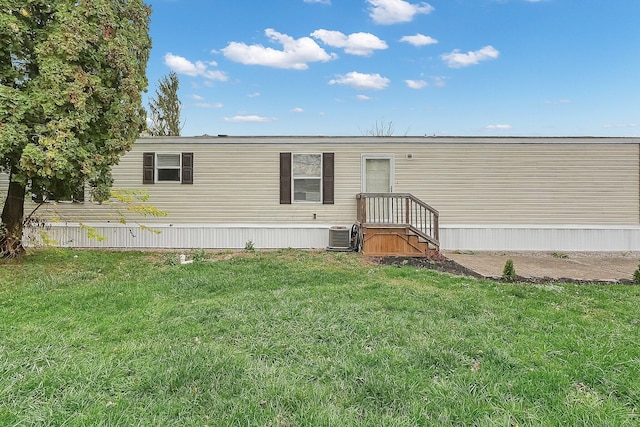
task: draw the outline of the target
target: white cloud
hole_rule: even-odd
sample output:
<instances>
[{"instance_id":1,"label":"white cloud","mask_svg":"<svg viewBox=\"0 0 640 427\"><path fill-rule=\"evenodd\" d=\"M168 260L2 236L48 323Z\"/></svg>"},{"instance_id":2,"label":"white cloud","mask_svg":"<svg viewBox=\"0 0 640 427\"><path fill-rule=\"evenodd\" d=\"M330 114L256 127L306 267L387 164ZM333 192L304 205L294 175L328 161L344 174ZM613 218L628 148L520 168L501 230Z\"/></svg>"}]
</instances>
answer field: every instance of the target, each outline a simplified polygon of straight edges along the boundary
<instances>
[{"instance_id":1,"label":"white cloud","mask_svg":"<svg viewBox=\"0 0 640 427\"><path fill-rule=\"evenodd\" d=\"M462 53L457 49L456 49L450 53L441 55L442 60L451 68L460 68L478 64L483 61L499 58L499 51L492 46L488 45L476 51L471 51L466 53Z\"/></svg>"},{"instance_id":2,"label":"white cloud","mask_svg":"<svg viewBox=\"0 0 640 427\"><path fill-rule=\"evenodd\" d=\"M429 85L428 84L427 82L423 80L405 80L405 82L409 88L414 89L421 89Z\"/></svg>"},{"instance_id":3,"label":"white cloud","mask_svg":"<svg viewBox=\"0 0 640 427\"><path fill-rule=\"evenodd\" d=\"M331 0L304 0L305 3L310 3L325 4L329 5L331 4Z\"/></svg>"},{"instance_id":4,"label":"white cloud","mask_svg":"<svg viewBox=\"0 0 640 427\"><path fill-rule=\"evenodd\" d=\"M388 78L383 77L378 74L367 74L355 72L351 72L344 75L338 75L336 79L329 80L329 84L340 84L363 90L380 90L386 88L390 81Z\"/></svg>"},{"instance_id":5,"label":"white cloud","mask_svg":"<svg viewBox=\"0 0 640 427\"><path fill-rule=\"evenodd\" d=\"M250 98L255 98L260 96L262 95L258 92L253 92L255 93L252 93L248 95L246 95Z\"/></svg>"},{"instance_id":6,"label":"white cloud","mask_svg":"<svg viewBox=\"0 0 640 427\"><path fill-rule=\"evenodd\" d=\"M321 29L313 32L311 36L332 47L340 48L344 48L345 52L349 54L363 56L369 56L376 50L383 50L388 48L387 43L374 35L369 33L359 32L346 35L341 32Z\"/></svg>"},{"instance_id":7,"label":"white cloud","mask_svg":"<svg viewBox=\"0 0 640 427\"><path fill-rule=\"evenodd\" d=\"M370 5L370 16L376 23L385 25L412 21L415 15L420 14L428 14L436 9L429 4L424 2L417 4L413 4L403 0L366 0Z\"/></svg>"},{"instance_id":8,"label":"white cloud","mask_svg":"<svg viewBox=\"0 0 640 427\"><path fill-rule=\"evenodd\" d=\"M221 103L217 103L213 104L204 102L199 102L194 104L195 106L200 108L215 109L223 108L223 104Z\"/></svg>"},{"instance_id":9,"label":"white cloud","mask_svg":"<svg viewBox=\"0 0 640 427\"><path fill-rule=\"evenodd\" d=\"M371 97L367 96L368 95L364 95L360 94L362 95L357 95L356 98L357 99L362 101L366 101L371 100Z\"/></svg>"},{"instance_id":10,"label":"white cloud","mask_svg":"<svg viewBox=\"0 0 640 427\"><path fill-rule=\"evenodd\" d=\"M429 36L427 36L419 33L413 36L404 36L399 40L402 42L406 42L418 47L418 46L422 46L434 44L437 44L439 41Z\"/></svg>"},{"instance_id":11,"label":"white cloud","mask_svg":"<svg viewBox=\"0 0 640 427\"><path fill-rule=\"evenodd\" d=\"M283 50L279 50L255 44L250 46L240 42L230 42L226 47L221 50L226 58L233 61L248 65L260 65L278 68L304 70L308 69L308 63L313 62L328 62L336 57L329 54L323 49L310 37L304 37L297 39L287 35L279 33L270 28L265 30L265 35L275 42L279 43L283 46Z\"/></svg>"},{"instance_id":12,"label":"white cloud","mask_svg":"<svg viewBox=\"0 0 640 427\"><path fill-rule=\"evenodd\" d=\"M621 123L617 124L606 124L602 126L605 128L609 128L607 129L616 128L635 128L639 126L637 123Z\"/></svg>"},{"instance_id":13,"label":"white cloud","mask_svg":"<svg viewBox=\"0 0 640 427\"><path fill-rule=\"evenodd\" d=\"M224 117L224 121L229 122L241 123L252 122L260 122L262 123L275 121L277 119L273 118L263 117L255 115L249 115L245 116Z\"/></svg>"},{"instance_id":14,"label":"white cloud","mask_svg":"<svg viewBox=\"0 0 640 427\"><path fill-rule=\"evenodd\" d=\"M191 98L197 101L203 101L205 98L201 96L196 94L194 94L190 95Z\"/></svg>"},{"instance_id":15,"label":"white cloud","mask_svg":"<svg viewBox=\"0 0 640 427\"><path fill-rule=\"evenodd\" d=\"M446 77L436 76L432 76L434 77L431 77L433 81L433 84L437 87L444 87L446 84Z\"/></svg>"},{"instance_id":16,"label":"white cloud","mask_svg":"<svg viewBox=\"0 0 640 427\"><path fill-rule=\"evenodd\" d=\"M570 100L566 99L562 99L555 101L549 100L545 101L545 104L552 105L567 104L571 102Z\"/></svg>"},{"instance_id":17,"label":"white cloud","mask_svg":"<svg viewBox=\"0 0 640 427\"><path fill-rule=\"evenodd\" d=\"M489 125L484 128L491 131L498 131L511 130L512 128L512 126L507 124L498 124L494 125Z\"/></svg>"},{"instance_id":18,"label":"white cloud","mask_svg":"<svg viewBox=\"0 0 640 427\"><path fill-rule=\"evenodd\" d=\"M170 53L165 54L164 59L165 64L172 70L179 74L182 74L194 77L201 76L210 80L227 81L228 79L226 74L220 71L209 70L206 64L201 61L192 62L183 57L175 55L169 52Z\"/></svg>"},{"instance_id":19,"label":"white cloud","mask_svg":"<svg viewBox=\"0 0 640 427\"><path fill-rule=\"evenodd\" d=\"M300 113L304 112L304 109L297 107L292 109L289 111L296 113Z\"/></svg>"}]
</instances>

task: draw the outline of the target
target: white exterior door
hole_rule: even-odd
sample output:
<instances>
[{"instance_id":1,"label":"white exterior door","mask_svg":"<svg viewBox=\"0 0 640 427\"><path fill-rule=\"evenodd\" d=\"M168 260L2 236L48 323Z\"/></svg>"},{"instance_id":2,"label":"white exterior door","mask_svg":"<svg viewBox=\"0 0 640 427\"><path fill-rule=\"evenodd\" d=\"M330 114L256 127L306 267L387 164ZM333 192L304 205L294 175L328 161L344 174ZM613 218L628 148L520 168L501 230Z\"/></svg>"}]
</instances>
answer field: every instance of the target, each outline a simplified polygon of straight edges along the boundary
<instances>
[{"instance_id":1,"label":"white exterior door","mask_svg":"<svg viewBox=\"0 0 640 427\"><path fill-rule=\"evenodd\" d=\"M363 156L363 175L362 190L366 193L389 193L393 191L392 162L392 157L388 156L370 156Z\"/></svg>"},{"instance_id":2,"label":"white exterior door","mask_svg":"<svg viewBox=\"0 0 640 427\"><path fill-rule=\"evenodd\" d=\"M392 155L363 155L362 160L362 191L365 193L389 193L393 192L393 171L394 167ZM387 223L391 222L393 208L392 203L392 199L382 197L367 200L366 215L368 222Z\"/></svg>"}]
</instances>

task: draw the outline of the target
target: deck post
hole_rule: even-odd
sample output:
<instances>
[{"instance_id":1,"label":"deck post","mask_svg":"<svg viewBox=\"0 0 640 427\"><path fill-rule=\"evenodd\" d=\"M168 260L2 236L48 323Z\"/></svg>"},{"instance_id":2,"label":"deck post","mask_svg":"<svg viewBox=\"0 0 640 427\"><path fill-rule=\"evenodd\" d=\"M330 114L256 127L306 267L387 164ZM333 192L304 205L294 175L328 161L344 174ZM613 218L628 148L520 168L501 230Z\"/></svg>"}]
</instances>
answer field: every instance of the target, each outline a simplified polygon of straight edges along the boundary
<instances>
[{"instance_id":1,"label":"deck post","mask_svg":"<svg viewBox=\"0 0 640 427\"><path fill-rule=\"evenodd\" d=\"M410 200L409 198L405 198L405 224L411 224L410 217Z\"/></svg>"}]
</instances>

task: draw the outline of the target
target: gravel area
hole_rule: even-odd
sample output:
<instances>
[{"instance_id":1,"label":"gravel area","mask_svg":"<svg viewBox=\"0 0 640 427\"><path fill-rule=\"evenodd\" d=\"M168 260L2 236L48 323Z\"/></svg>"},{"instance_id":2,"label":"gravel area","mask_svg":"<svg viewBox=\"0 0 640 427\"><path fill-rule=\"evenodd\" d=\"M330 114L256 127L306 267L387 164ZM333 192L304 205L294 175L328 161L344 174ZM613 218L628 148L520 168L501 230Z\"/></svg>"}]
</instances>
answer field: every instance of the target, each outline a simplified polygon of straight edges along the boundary
<instances>
[{"instance_id":1,"label":"gravel area","mask_svg":"<svg viewBox=\"0 0 640 427\"><path fill-rule=\"evenodd\" d=\"M501 278L505 263L508 259L512 259L517 275L521 278L533 281L543 280L551 281L594 282L617 283L631 283L634 271L639 267L640 252L482 252L460 251L444 251L443 256L487 278Z\"/></svg>"}]
</instances>

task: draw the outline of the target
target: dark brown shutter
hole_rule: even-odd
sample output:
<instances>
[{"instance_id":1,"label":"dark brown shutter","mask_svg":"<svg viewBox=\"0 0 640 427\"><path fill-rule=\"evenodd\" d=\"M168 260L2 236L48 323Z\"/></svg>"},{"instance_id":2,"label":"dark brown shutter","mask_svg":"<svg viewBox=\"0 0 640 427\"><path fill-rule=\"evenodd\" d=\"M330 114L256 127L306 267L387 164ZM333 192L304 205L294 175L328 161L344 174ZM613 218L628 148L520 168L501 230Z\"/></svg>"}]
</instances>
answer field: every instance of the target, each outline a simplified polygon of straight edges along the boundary
<instances>
[{"instance_id":1,"label":"dark brown shutter","mask_svg":"<svg viewBox=\"0 0 640 427\"><path fill-rule=\"evenodd\" d=\"M193 184L193 169L194 163L193 161L194 157L193 153L182 153L182 184Z\"/></svg>"},{"instance_id":2,"label":"dark brown shutter","mask_svg":"<svg viewBox=\"0 0 640 427\"><path fill-rule=\"evenodd\" d=\"M153 184L154 182L155 157L155 153L145 152L147 153L143 153L143 184Z\"/></svg>"},{"instance_id":3,"label":"dark brown shutter","mask_svg":"<svg viewBox=\"0 0 640 427\"><path fill-rule=\"evenodd\" d=\"M291 153L280 153L280 204L291 204Z\"/></svg>"},{"instance_id":4,"label":"dark brown shutter","mask_svg":"<svg viewBox=\"0 0 640 427\"><path fill-rule=\"evenodd\" d=\"M323 204L334 204L334 153L323 153L323 168L322 172L323 194Z\"/></svg>"}]
</instances>

